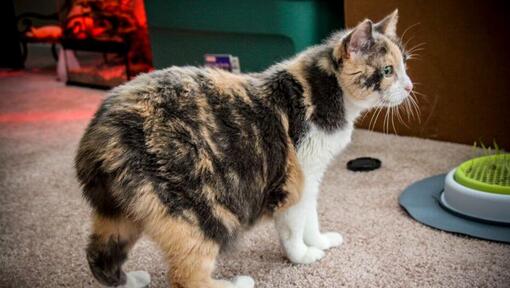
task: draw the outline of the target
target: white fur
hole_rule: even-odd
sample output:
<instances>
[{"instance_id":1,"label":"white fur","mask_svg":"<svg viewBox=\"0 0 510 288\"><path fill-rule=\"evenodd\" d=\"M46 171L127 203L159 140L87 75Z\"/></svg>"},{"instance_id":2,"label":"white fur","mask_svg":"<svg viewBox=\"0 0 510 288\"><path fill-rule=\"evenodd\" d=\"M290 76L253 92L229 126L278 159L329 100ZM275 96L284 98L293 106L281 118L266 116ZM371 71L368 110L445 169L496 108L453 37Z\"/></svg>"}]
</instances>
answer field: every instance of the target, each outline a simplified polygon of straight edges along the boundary
<instances>
[{"instance_id":1,"label":"white fur","mask_svg":"<svg viewBox=\"0 0 510 288\"><path fill-rule=\"evenodd\" d=\"M309 264L322 258L325 250L342 244L343 240L342 236L336 232L322 233L320 231L317 213L317 200L321 181L325 171L331 161L351 141L354 121L365 107L358 106L344 97L344 106L346 110L347 124L343 129L330 133L313 126L298 146L297 156L304 173L305 180L303 194L300 202L276 217L276 227L279 233L280 239L290 261L294 263Z\"/></svg>"},{"instance_id":2,"label":"white fur","mask_svg":"<svg viewBox=\"0 0 510 288\"><path fill-rule=\"evenodd\" d=\"M405 64L401 58L399 65L395 67L397 77L387 91L385 95L382 95L382 99L384 104L389 107L397 106L403 102L409 95L409 91L404 90L406 89L404 88L409 86L412 87L412 82L405 70Z\"/></svg>"},{"instance_id":3,"label":"white fur","mask_svg":"<svg viewBox=\"0 0 510 288\"><path fill-rule=\"evenodd\" d=\"M149 287L149 286L151 279L150 274L145 271L134 271L126 273L127 280L125 285L117 286L117 288L142 288Z\"/></svg>"},{"instance_id":4,"label":"white fur","mask_svg":"<svg viewBox=\"0 0 510 288\"><path fill-rule=\"evenodd\" d=\"M252 288L255 286L255 282L254 279L248 276L238 276L233 279L233 283L235 288Z\"/></svg>"},{"instance_id":5,"label":"white fur","mask_svg":"<svg viewBox=\"0 0 510 288\"><path fill-rule=\"evenodd\" d=\"M249 276L243 276L245 275L241 276L238 276L232 279L231 281L227 280L215 280L216 284L214 287L233 288L251 288L255 287L255 283L254 279Z\"/></svg>"}]
</instances>

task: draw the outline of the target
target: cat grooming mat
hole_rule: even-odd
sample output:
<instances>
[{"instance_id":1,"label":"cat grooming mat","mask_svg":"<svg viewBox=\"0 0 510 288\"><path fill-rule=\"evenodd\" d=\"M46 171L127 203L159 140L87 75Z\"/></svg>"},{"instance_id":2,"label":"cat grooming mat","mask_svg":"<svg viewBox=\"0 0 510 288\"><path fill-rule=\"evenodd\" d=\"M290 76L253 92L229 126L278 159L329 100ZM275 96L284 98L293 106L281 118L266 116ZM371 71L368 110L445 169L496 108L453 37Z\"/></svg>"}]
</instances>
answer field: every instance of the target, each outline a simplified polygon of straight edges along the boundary
<instances>
[{"instance_id":1,"label":"cat grooming mat","mask_svg":"<svg viewBox=\"0 0 510 288\"><path fill-rule=\"evenodd\" d=\"M450 232L467 235L478 238L506 243L510 243L510 154L500 154L476 158L465 162L448 173L434 176L416 182L405 189L399 199L400 205L417 221L434 228Z\"/></svg>"}]
</instances>

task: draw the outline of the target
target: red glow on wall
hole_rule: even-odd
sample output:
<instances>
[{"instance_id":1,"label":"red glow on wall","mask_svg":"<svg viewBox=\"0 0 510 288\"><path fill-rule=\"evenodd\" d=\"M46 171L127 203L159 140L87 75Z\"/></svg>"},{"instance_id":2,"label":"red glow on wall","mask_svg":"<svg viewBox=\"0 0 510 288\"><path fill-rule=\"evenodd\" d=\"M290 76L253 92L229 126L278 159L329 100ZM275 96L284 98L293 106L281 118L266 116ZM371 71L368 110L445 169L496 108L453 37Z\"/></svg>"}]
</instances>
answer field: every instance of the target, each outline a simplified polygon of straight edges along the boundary
<instances>
[{"instance_id":1,"label":"red glow on wall","mask_svg":"<svg viewBox=\"0 0 510 288\"><path fill-rule=\"evenodd\" d=\"M39 112L17 112L0 114L0 123L26 123L35 122L33 123L42 122L64 122L91 119L95 111L88 109L77 109L73 110L63 111Z\"/></svg>"}]
</instances>

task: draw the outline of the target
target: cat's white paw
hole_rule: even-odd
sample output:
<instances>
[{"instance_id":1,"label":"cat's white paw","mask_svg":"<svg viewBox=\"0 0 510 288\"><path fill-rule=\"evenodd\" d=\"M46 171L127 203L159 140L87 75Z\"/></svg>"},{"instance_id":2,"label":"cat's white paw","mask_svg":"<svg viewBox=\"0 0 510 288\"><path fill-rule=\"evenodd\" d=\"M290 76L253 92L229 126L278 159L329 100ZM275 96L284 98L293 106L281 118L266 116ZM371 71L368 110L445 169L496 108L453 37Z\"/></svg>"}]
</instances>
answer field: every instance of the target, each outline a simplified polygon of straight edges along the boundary
<instances>
[{"instance_id":1,"label":"cat's white paw","mask_svg":"<svg viewBox=\"0 0 510 288\"><path fill-rule=\"evenodd\" d=\"M328 239L329 243L329 248L334 247L340 246L343 242L343 237L340 233L334 232L328 232L321 234Z\"/></svg>"},{"instance_id":2,"label":"cat's white paw","mask_svg":"<svg viewBox=\"0 0 510 288\"><path fill-rule=\"evenodd\" d=\"M116 287L118 288L144 288L149 286L151 278L149 273L148 273L144 271L134 271L126 273L127 279L126 284L119 286Z\"/></svg>"},{"instance_id":3,"label":"cat's white paw","mask_svg":"<svg viewBox=\"0 0 510 288\"><path fill-rule=\"evenodd\" d=\"M314 236L316 237L305 237L305 243L310 246L323 250L327 250L327 249L341 245L343 242L343 238L341 234L334 232L326 232L328 233L324 233Z\"/></svg>"},{"instance_id":4,"label":"cat's white paw","mask_svg":"<svg viewBox=\"0 0 510 288\"><path fill-rule=\"evenodd\" d=\"M303 253L296 254L298 253L292 253L288 254L289 260L294 263L297 264L310 264L324 257L325 253L320 249L314 247L310 247L304 246L307 248L303 251Z\"/></svg>"},{"instance_id":5,"label":"cat's white paw","mask_svg":"<svg viewBox=\"0 0 510 288\"><path fill-rule=\"evenodd\" d=\"M232 281L236 288L251 288L255 287L255 282L253 278L249 276L236 276Z\"/></svg>"}]
</instances>

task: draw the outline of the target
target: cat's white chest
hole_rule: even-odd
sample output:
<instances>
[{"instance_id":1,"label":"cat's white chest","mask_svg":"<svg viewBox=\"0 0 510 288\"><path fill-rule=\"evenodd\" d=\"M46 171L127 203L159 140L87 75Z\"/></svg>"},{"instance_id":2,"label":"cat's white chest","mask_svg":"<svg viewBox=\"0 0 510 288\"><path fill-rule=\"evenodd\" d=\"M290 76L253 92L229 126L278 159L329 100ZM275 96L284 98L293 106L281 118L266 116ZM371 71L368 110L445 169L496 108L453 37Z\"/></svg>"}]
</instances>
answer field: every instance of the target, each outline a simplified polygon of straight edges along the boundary
<instances>
[{"instance_id":1,"label":"cat's white chest","mask_svg":"<svg viewBox=\"0 0 510 288\"><path fill-rule=\"evenodd\" d=\"M332 133L327 133L313 126L299 145L297 153L305 178L312 179L319 181L328 165L335 156L342 151L351 140L351 136L353 130L352 123L343 129Z\"/></svg>"}]
</instances>

